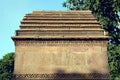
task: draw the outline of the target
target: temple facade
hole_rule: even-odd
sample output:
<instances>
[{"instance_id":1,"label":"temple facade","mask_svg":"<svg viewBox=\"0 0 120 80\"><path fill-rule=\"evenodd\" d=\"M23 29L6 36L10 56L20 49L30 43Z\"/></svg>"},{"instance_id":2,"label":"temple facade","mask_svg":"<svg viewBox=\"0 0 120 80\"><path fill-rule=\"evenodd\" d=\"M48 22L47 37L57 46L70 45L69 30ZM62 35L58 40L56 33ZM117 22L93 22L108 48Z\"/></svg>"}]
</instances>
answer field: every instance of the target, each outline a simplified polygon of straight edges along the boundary
<instances>
[{"instance_id":1,"label":"temple facade","mask_svg":"<svg viewBox=\"0 0 120 80\"><path fill-rule=\"evenodd\" d=\"M15 46L15 56L14 75L14 79L17 80L37 80L35 79L42 80L62 80L91 79L109 79L109 69L107 57L107 39L109 38L106 34L106 33L102 28L101 30L101 26L94 16L92 15L91 11L85 10L81 11L34 11L31 13L25 15L21 22L20 29L16 31L16 35L11 38L13 39Z\"/></svg>"}]
</instances>

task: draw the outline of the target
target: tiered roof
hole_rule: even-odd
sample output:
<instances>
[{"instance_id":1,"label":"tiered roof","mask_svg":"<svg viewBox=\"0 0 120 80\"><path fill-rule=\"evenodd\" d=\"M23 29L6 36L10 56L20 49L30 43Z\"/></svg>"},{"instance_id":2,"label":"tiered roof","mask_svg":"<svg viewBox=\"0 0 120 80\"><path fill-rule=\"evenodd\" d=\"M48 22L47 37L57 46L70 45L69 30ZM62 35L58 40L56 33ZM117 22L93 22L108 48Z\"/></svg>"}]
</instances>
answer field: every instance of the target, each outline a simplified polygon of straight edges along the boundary
<instances>
[{"instance_id":1,"label":"tiered roof","mask_svg":"<svg viewBox=\"0 0 120 80\"><path fill-rule=\"evenodd\" d=\"M14 39L12 40L19 39L106 39L107 37L106 35L105 37L105 32L102 28L101 30L101 26L96 19L92 14L91 11L85 10L82 11L33 11L32 13L28 14L26 14L21 22L20 28L21 29L16 31L16 36L12 37Z\"/></svg>"}]
</instances>

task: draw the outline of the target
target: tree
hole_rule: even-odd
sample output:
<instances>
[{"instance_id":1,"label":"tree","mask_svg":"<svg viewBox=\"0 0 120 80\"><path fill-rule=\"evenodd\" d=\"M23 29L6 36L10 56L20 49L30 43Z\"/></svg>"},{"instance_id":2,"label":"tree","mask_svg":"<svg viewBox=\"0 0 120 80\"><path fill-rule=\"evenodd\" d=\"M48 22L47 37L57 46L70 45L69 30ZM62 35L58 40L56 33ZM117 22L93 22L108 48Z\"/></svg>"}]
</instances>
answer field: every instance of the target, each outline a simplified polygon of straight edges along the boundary
<instances>
[{"instance_id":1,"label":"tree","mask_svg":"<svg viewBox=\"0 0 120 80\"><path fill-rule=\"evenodd\" d=\"M12 78L14 67L14 52L10 52L12 53L9 53L4 56L3 55L3 59L0 59L0 80L11 80Z\"/></svg>"},{"instance_id":2,"label":"tree","mask_svg":"<svg viewBox=\"0 0 120 80\"><path fill-rule=\"evenodd\" d=\"M120 80L120 71L119 73L120 69L120 28L118 27L120 22L120 18L117 13L120 12L120 0L65 0L67 1L63 3L63 6L71 10L88 10L88 9L92 11L93 15L95 16L102 26L102 28L106 30L107 31L109 36L111 36L111 39L109 39L108 50L108 61L110 66L111 72L111 76L113 79L117 79L119 78Z\"/></svg>"},{"instance_id":3,"label":"tree","mask_svg":"<svg viewBox=\"0 0 120 80\"><path fill-rule=\"evenodd\" d=\"M109 43L108 50L108 59L109 57L108 62L110 66L111 72L111 78L116 80L120 80L120 43L118 46L110 45Z\"/></svg>"}]
</instances>

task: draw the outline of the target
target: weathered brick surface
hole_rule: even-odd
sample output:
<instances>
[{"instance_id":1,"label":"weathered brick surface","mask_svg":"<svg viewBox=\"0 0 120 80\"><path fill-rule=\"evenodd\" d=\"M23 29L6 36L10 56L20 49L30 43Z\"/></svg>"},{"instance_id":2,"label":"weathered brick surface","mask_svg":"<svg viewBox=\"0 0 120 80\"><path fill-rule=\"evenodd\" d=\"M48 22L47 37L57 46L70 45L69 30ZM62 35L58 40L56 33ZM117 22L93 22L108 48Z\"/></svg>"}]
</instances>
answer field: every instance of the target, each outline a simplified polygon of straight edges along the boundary
<instances>
[{"instance_id":1,"label":"weathered brick surface","mask_svg":"<svg viewBox=\"0 0 120 80\"><path fill-rule=\"evenodd\" d=\"M109 79L109 69L107 59L107 38L105 31L101 29L99 24L95 18L91 13L90 11L34 11L34 12L25 16L21 23L21 29L16 31L16 36L12 37L15 43L16 50L15 59L15 67L14 71L15 77L14 79L20 80L39 79L43 79L47 80L48 79L52 79L52 80L56 79L63 80L61 79L69 80L73 80L77 78L80 79Z\"/></svg>"}]
</instances>

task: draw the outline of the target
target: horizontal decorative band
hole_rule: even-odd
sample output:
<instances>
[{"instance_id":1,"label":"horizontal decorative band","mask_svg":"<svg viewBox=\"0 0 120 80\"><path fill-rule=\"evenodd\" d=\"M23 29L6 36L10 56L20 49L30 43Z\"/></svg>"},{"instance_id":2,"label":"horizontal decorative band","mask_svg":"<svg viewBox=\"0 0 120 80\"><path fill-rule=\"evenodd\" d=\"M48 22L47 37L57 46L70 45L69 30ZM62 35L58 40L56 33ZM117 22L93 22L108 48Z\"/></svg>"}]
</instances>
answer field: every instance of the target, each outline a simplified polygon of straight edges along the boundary
<instances>
[{"instance_id":1,"label":"horizontal decorative band","mask_svg":"<svg viewBox=\"0 0 120 80\"><path fill-rule=\"evenodd\" d=\"M31 40L27 39L29 40L19 40L15 41L15 45L18 46L22 45L27 46L81 46L79 45L84 46L102 46L106 45L107 41L102 40L104 41L97 40L99 41L95 40L97 41L93 40L89 41L90 40L85 41L87 40L82 40L78 41L80 40L76 41L62 40L49 40L51 41L47 40Z\"/></svg>"},{"instance_id":2,"label":"horizontal decorative band","mask_svg":"<svg viewBox=\"0 0 120 80\"><path fill-rule=\"evenodd\" d=\"M110 78L109 74L101 74L97 73L83 74L73 73L71 74L16 74L13 76L14 80L30 80L28 79L33 80L37 80L35 79L42 80L59 80L57 79L64 80L76 80L76 79L78 80L83 79L81 80L86 79L93 79L91 80L95 79L99 79L104 80L102 79L109 80L109 76Z\"/></svg>"}]
</instances>

